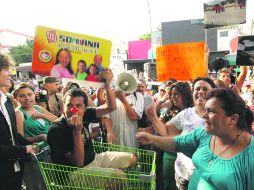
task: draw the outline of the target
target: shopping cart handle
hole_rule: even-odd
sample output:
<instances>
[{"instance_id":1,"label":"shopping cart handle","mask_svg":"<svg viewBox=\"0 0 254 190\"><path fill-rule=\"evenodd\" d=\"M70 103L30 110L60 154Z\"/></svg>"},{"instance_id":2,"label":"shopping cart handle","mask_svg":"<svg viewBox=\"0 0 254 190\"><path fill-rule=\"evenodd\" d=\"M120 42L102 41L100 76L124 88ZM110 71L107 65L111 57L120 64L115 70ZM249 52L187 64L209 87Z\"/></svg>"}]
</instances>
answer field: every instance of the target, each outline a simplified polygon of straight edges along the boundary
<instances>
[{"instance_id":1,"label":"shopping cart handle","mask_svg":"<svg viewBox=\"0 0 254 190\"><path fill-rule=\"evenodd\" d=\"M148 183L149 182L151 181L151 177L153 176L150 175L140 174L140 180Z\"/></svg>"}]
</instances>

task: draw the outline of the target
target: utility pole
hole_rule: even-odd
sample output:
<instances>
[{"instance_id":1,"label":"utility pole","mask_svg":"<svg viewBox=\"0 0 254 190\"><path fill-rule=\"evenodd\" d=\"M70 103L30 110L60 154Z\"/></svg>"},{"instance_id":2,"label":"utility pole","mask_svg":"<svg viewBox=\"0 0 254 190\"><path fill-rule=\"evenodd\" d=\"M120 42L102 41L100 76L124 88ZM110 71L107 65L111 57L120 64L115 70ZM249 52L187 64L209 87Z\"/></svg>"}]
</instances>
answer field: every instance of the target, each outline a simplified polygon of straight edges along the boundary
<instances>
[{"instance_id":1,"label":"utility pole","mask_svg":"<svg viewBox=\"0 0 254 190\"><path fill-rule=\"evenodd\" d=\"M150 7L149 0L147 0L147 4L149 15L150 28L151 36L151 41L150 39L151 43L151 48L152 60L152 64L154 62L153 47L152 40L153 32L152 25L151 12Z\"/></svg>"},{"instance_id":2,"label":"utility pole","mask_svg":"<svg viewBox=\"0 0 254 190\"><path fill-rule=\"evenodd\" d=\"M252 17L251 24L251 35L253 35L253 31L254 23L254 19Z\"/></svg>"}]
</instances>

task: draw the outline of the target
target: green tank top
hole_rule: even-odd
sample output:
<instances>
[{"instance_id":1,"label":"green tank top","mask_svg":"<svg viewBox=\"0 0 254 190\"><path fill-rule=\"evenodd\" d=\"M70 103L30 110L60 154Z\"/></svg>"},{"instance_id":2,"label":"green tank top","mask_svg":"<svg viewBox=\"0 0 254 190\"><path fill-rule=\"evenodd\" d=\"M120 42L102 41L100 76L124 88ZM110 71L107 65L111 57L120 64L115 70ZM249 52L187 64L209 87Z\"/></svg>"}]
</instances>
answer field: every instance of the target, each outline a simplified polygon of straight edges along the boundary
<instances>
[{"instance_id":1,"label":"green tank top","mask_svg":"<svg viewBox=\"0 0 254 190\"><path fill-rule=\"evenodd\" d=\"M48 120L40 118L35 120L28 114L27 113L25 109L21 108L18 109L23 113L25 121L24 126L24 138L31 137L43 134L47 134L49 129L50 124ZM42 111L38 106L34 106L35 109L41 113L43 113Z\"/></svg>"}]
</instances>

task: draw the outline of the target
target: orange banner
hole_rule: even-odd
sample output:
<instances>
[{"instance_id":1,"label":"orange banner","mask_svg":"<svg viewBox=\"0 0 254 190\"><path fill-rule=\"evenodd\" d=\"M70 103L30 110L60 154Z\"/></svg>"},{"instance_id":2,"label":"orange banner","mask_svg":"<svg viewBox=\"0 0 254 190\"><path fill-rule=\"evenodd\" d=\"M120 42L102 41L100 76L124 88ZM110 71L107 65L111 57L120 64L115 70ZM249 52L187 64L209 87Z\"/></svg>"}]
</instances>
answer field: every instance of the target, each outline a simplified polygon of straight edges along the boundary
<instances>
[{"instance_id":1,"label":"orange banner","mask_svg":"<svg viewBox=\"0 0 254 190\"><path fill-rule=\"evenodd\" d=\"M204 42L191 42L189 43L184 43L172 44L164 46L157 47L156 52L156 62L158 81L162 82L169 79L184 80L192 80L199 76L207 76L207 70L208 66L205 60L205 53Z\"/></svg>"}]
</instances>

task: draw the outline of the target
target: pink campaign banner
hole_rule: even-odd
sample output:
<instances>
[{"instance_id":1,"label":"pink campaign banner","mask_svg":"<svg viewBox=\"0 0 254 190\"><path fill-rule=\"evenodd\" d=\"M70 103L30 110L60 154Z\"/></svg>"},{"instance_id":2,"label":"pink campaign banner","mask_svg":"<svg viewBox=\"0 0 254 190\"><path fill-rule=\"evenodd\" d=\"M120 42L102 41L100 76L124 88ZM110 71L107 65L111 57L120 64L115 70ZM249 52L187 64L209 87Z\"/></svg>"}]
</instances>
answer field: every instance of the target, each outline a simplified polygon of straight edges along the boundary
<instances>
[{"instance_id":1,"label":"pink campaign banner","mask_svg":"<svg viewBox=\"0 0 254 190\"><path fill-rule=\"evenodd\" d=\"M128 59L130 60L134 60L147 59L148 57L148 51L151 47L151 41L149 40L141 40L137 41L132 41L128 42Z\"/></svg>"}]
</instances>

